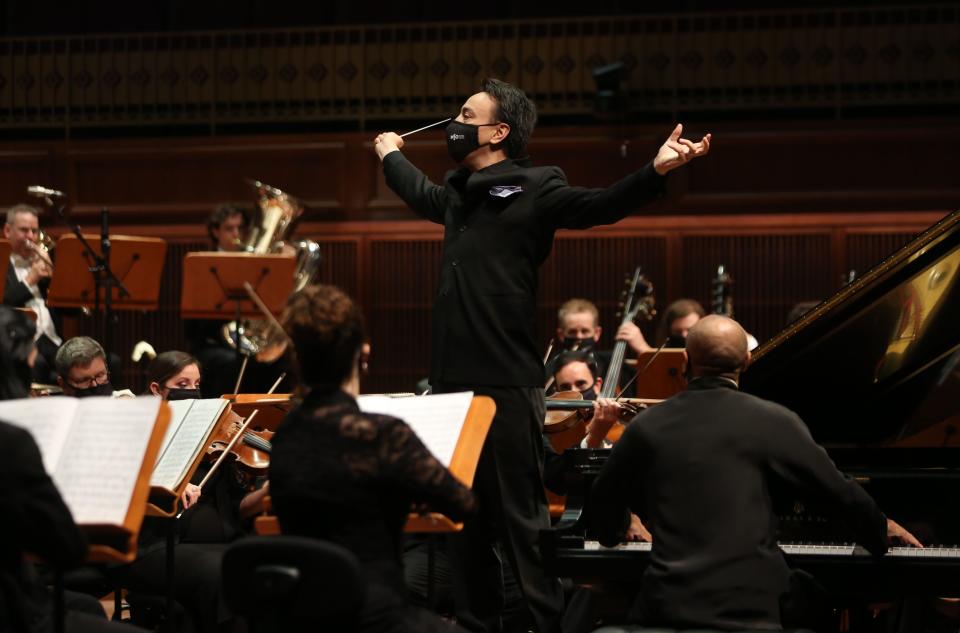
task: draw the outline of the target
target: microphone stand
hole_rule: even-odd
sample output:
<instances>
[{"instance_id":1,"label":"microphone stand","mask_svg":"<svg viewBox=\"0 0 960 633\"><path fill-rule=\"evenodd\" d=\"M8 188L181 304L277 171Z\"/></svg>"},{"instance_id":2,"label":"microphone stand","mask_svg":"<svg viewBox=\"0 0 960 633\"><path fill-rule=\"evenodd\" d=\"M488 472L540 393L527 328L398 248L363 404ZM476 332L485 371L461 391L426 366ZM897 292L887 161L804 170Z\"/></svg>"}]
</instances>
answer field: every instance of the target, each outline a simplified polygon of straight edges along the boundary
<instances>
[{"instance_id":1,"label":"microphone stand","mask_svg":"<svg viewBox=\"0 0 960 633\"><path fill-rule=\"evenodd\" d=\"M56 210L61 219L71 230L85 250L89 261L94 263L88 270L94 275L95 291L95 310L99 315L99 306L101 289L105 289L104 300L104 322L102 342L109 371L110 355L112 345L111 324L113 318L112 299L112 288L118 288L119 298L129 297L130 293L121 280L118 279L110 267L109 215L106 207L101 208L101 234L100 238L102 255L98 254L84 237L79 226L71 222L66 215L66 204L56 205L49 196L45 196L46 203Z\"/></svg>"}]
</instances>

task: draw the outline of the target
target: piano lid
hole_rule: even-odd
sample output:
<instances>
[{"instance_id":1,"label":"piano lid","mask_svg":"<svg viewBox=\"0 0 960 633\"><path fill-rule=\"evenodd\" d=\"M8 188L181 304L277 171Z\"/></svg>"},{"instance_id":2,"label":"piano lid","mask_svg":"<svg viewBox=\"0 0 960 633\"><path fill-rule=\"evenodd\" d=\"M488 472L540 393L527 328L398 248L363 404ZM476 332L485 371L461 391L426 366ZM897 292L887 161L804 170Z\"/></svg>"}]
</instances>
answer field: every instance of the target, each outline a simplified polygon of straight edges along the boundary
<instances>
[{"instance_id":1,"label":"piano lid","mask_svg":"<svg viewBox=\"0 0 960 633\"><path fill-rule=\"evenodd\" d=\"M857 280L817 306L754 352L754 361L742 377L742 390L782 404L800 414L818 442L826 445L939 447L960 444L960 239L960 210L935 224Z\"/></svg>"}]
</instances>

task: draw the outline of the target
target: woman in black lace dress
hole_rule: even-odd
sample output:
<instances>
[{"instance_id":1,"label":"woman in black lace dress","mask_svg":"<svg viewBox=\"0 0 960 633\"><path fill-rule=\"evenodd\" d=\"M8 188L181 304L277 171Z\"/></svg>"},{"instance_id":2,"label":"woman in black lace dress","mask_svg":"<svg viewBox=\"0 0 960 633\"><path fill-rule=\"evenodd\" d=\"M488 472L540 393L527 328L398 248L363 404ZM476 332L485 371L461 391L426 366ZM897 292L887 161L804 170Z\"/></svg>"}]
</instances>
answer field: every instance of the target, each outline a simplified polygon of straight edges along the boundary
<instances>
[{"instance_id":1,"label":"woman in black lace dress","mask_svg":"<svg viewBox=\"0 0 960 633\"><path fill-rule=\"evenodd\" d=\"M301 383L309 392L298 407L291 411L273 438L270 475L273 502L283 533L321 538L344 546L358 557L368 582L367 599L361 615L361 632L414 632L459 630L436 616L414 606L407 599L402 563L402 530L412 505L423 504L458 521L474 510L474 496L435 459L407 424L394 417L361 413L355 399L359 390L359 360L364 337L362 314L350 298L333 286L311 286L290 297L282 318L301 363Z\"/></svg>"}]
</instances>

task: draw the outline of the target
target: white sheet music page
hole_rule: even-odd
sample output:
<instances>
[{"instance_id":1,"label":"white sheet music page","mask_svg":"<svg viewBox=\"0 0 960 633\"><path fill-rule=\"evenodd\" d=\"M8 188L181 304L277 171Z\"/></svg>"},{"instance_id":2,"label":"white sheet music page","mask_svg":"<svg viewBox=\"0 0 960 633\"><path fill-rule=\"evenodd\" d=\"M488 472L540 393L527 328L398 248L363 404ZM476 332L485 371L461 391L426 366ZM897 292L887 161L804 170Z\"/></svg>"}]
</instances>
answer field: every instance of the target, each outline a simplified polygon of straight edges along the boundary
<instances>
[{"instance_id":1,"label":"white sheet music page","mask_svg":"<svg viewBox=\"0 0 960 633\"><path fill-rule=\"evenodd\" d=\"M80 401L68 445L61 457L53 478L77 524L122 524L126 516L135 485L162 401L154 396L145 396L134 399L115 399L108 397L87 398Z\"/></svg>"},{"instance_id":2,"label":"white sheet music page","mask_svg":"<svg viewBox=\"0 0 960 633\"><path fill-rule=\"evenodd\" d=\"M157 465L160 462L174 436L175 436L195 400L191 399L186 400L168 401L168 405L171 412L171 418L163 439L160 449L157 456Z\"/></svg>"},{"instance_id":3,"label":"white sheet music page","mask_svg":"<svg viewBox=\"0 0 960 633\"><path fill-rule=\"evenodd\" d=\"M199 452L207 447L201 444L208 435L211 428L219 418L228 401L220 398L187 401L176 401L168 404L181 406L181 402L189 402L190 405L180 424L179 428L158 462L151 476L151 485L161 487L173 491L181 482L186 472Z\"/></svg>"},{"instance_id":4,"label":"white sheet music page","mask_svg":"<svg viewBox=\"0 0 960 633\"><path fill-rule=\"evenodd\" d=\"M404 420L413 430L434 456L445 466L449 466L473 397L473 391L402 398L393 398L382 396L359 396L358 402L360 409L366 412L391 415Z\"/></svg>"},{"instance_id":5,"label":"white sheet music page","mask_svg":"<svg viewBox=\"0 0 960 633\"><path fill-rule=\"evenodd\" d=\"M65 397L44 397L20 399L0 402L0 419L28 430L32 435L40 450L46 472L52 476L68 438L79 400Z\"/></svg>"}]
</instances>

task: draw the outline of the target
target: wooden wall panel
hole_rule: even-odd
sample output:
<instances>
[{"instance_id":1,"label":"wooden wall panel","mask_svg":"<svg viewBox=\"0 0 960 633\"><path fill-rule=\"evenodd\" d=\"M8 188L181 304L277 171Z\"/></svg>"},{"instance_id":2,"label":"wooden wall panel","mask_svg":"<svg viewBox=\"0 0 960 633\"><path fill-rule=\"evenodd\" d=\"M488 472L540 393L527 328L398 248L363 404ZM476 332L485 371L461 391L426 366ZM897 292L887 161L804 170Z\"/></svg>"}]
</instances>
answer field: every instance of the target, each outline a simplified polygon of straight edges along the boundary
<instances>
[{"instance_id":1,"label":"wooden wall panel","mask_svg":"<svg viewBox=\"0 0 960 633\"><path fill-rule=\"evenodd\" d=\"M313 135L83 141L0 144L0 205L24 200L26 184L38 184L64 190L76 217L96 221L101 206L108 206L118 224L162 224L204 220L212 207L223 201L253 202L254 196L244 179L257 178L303 199L308 221L378 221L416 217L386 185L372 146L373 134L330 133ZM714 132L713 154L669 175L666 198L643 211L674 214L843 213L866 211L941 210L955 206L960 196L960 182L955 177L953 150L960 142L960 125L933 122L928 128L901 121L846 125L841 129L823 123L816 126L723 123L698 125L694 133ZM648 162L670 130L670 124L644 127L538 128L529 149L535 165L559 165L574 186L604 187ZM440 132L427 131L412 138L404 150L407 157L437 184L452 166Z\"/></svg>"},{"instance_id":2,"label":"wooden wall panel","mask_svg":"<svg viewBox=\"0 0 960 633\"><path fill-rule=\"evenodd\" d=\"M313 209L340 209L347 205L346 192L348 168L343 141L328 140L308 143L252 142L232 145L158 142L136 145L120 144L69 149L67 155L71 202L81 212L106 205L116 213L142 215L144 204L159 206L167 213L172 210L193 211L196 215L225 200L254 200L253 190L244 182L248 178L258 179L286 191L292 191Z\"/></svg>"},{"instance_id":3,"label":"wooden wall panel","mask_svg":"<svg viewBox=\"0 0 960 633\"><path fill-rule=\"evenodd\" d=\"M412 391L419 380L428 376L429 370L431 321L431 308L437 285L442 244L439 240L405 239L401 240L370 240L370 284L363 306L368 325L372 350L369 377L363 386L372 392Z\"/></svg>"},{"instance_id":4,"label":"wooden wall panel","mask_svg":"<svg viewBox=\"0 0 960 633\"><path fill-rule=\"evenodd\" d=\"M50 148L42 146L34 147L11 147L7 149L0 148L0 191L9 192L9 196L0 206L5 206L20 201L29 201L26 194L26 186L53 182L54 162L53 154Z\"/></svg>"},{"instance_id":5,"label":"wooden wall panel","mask_svg":"<svg viewBox=\"0 0 960 633\"><path fill-rule=\"evenodd\" d=\"M831 242L829 234L802 234L793 234L692 236L683 238L681 265L684 296L698 300L710 312L711 282L718 264L724 264L734 280L734 317L761 342L769 338L784 326L788 312L797 302L823 299L837 288L836 276L831 263Z\"/></svg>"},{"instance_id":6,"label":"wooden wall panel","mask_svg":"<svg viewBox=\"0 0 960 633\"><path fill-rule=\"evenodd\" d=\"M711 278L718 263L724 263L734 276L735 314L761 342L779 330L794 302L822 299L837 289L842 273L852 266L861 274L939 216L907 213L818 216L654 216L630 218L612 226L558 233L553 252L540 270L537 315L539 342L545 347L555 330L557 307L569 297L582 296L598 304L604 329L601 347L612 345L617 323L615 314L623 277L639 263L654 283L660 312L671 300L688 295L709 306ZM324 257L317 279L337 285L359 301L366 317L373 350L369 375L363 379L364 391L409 391L428 373L431 307L439 272L442 232L435 224L416 222L383 222L305 223L301 235L319 241ZM118 227L139 234L156 234L164 228L169 242L158 312L148 314L121 312L114 328L117 351L126 363L120 384L142 389L143 372L128 357L136 340L148 340L158 351L185 347L179 312L182 259L187 252L206 248L202 227L195 225ZM79 333L102 336L92 318L71 322L67 335ZM656 321L643 327L652 344Z\"/></svg>"},{"instance_id":7,"label":"wooden wall panel","mask_svg":"<svg viewBox=\"0 0 960 633\"><path fill-rule=\"evenodd\" d=\"M557 326L557 310L562 303L571 298L577 297L589 299L598 306L603 331L600 344L604 348L612 347L618 323L616 314L620 309L625 278L629 278L636 266L641 266L645 275L653 283L658 303L662 303L667 285L666 239L659 237L644 237L640 236L611 238L591 237L572 237L561 234L555 242L554 250L540 270L540 289L537 308L537 321L541 341L545 349ZM640 325L648 339L652 335L655 322Z\"/></svg>"},{"instance_id":8,"label":"wooden wall panel","mask_svg":"<svg viewBox=\"0 0 960 633\"><path fill-rule=\"evenodd\" d=\"M859 277L905 244L917 234L914 232L874 232L870 233L854 233L846 236L847 263L846 271L854 270Z\"/></svg>"}]
</instances>

